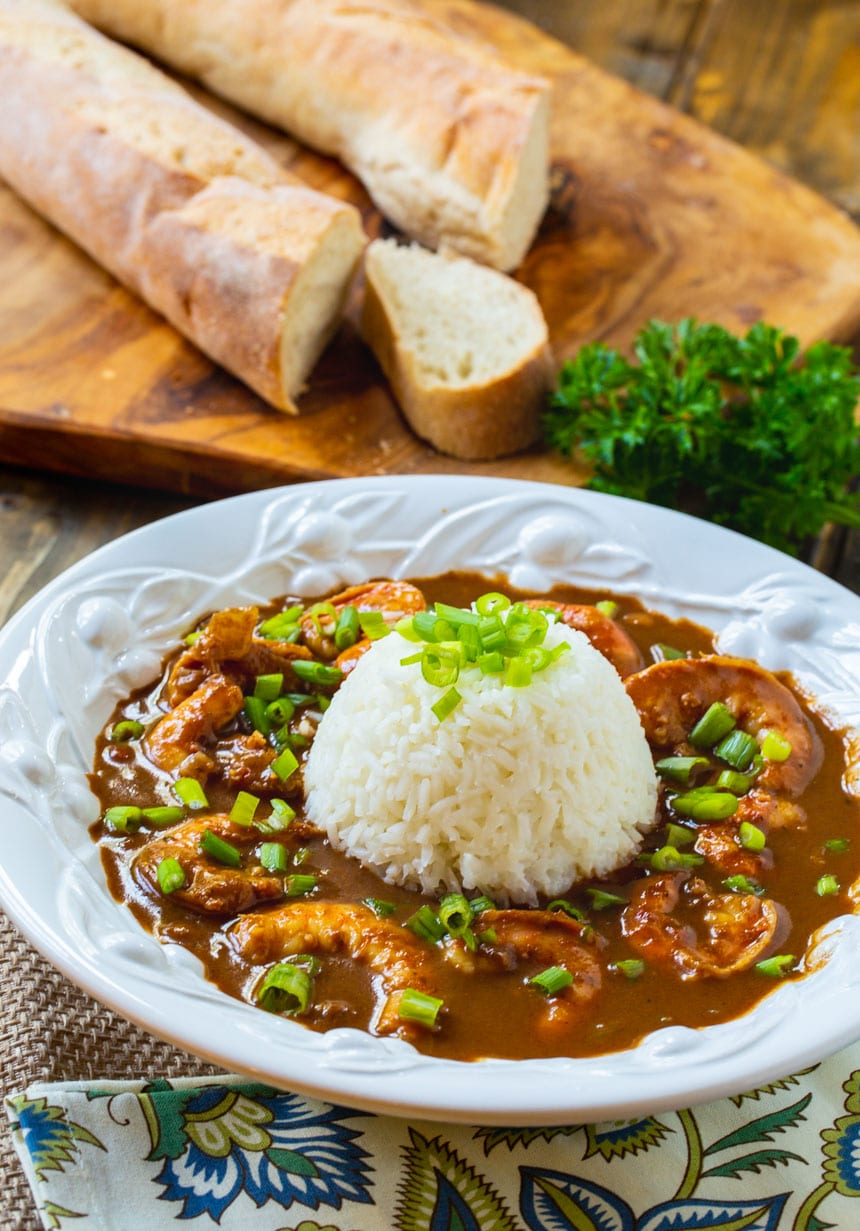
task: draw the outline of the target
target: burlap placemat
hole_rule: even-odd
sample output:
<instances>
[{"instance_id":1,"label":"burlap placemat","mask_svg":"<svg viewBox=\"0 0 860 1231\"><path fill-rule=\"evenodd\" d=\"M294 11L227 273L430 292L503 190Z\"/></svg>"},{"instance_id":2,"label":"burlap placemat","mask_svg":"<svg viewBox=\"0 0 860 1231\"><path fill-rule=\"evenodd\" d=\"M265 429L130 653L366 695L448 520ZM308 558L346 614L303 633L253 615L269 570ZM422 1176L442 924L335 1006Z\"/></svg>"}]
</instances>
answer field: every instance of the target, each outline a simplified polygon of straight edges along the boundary
<instances>
[{"instance_id":1,"label":"burlap placemat","mask_svg":"<svg viewBox=\"0 0 860 1231\"><path fill-rule=\"evenodd\" d=\"M147 1034L89 998L49 965L22 937L4 914L0 911L0 1070L3 1096L38 1080L53 1081L156 1078L218 1074L218 1069ZM0 1227L5 1231L42 1231L32 1196L13 1147L6 1119L0 1116L0 1171L6 1182L0 1186Z\"/></svg>"}]
</instances>

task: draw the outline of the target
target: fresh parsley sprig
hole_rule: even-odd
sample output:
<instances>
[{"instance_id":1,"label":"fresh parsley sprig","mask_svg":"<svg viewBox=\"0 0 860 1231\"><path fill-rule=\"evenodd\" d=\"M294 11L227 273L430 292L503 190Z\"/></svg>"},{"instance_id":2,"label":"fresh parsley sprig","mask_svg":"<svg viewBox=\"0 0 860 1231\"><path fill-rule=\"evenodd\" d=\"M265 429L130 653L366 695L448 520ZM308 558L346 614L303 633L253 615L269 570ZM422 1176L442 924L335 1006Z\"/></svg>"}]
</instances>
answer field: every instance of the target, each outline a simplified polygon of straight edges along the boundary
<instances>
[{"instance_id":1,"label":"fresh parsley sprig","mask_svg":"<svg viewBox=\"0 0 860 1231\"><path fill-rule=\"evenodd\" d=\"M654 320L639 332L634 345L635 363L600 343L587 345L561 368L558 387L543 421L547 443L567 456L576 451L594 468L590 488L672 507L683 507L792 553L830 521L860 527L860 496L847 488L860 474L860 441L856 419L860 380L847 349L824 341L812 345L802 357L798 340L773 326L757 322L743 338L719 326L686 319L674 326Z\"/></svg>"}]
</instances>

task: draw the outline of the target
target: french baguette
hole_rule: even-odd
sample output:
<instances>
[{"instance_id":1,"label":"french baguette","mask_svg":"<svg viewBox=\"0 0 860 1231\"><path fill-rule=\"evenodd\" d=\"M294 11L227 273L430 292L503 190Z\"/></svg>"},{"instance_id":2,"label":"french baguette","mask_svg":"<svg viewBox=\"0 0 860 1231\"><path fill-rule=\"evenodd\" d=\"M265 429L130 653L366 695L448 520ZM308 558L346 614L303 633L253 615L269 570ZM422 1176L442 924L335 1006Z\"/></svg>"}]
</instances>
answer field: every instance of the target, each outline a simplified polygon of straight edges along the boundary
<instances>
[{"instance_id":1,"label":"french baguette","mask_svg":"<svg viewBox=\"0 0 860 1231\"><path fill-rule=\"evenodd\" d=\"M191 99L179 86L136 54L111 42L53 0L0 0L0 174L26 200L203 350L277 408L296 413L295 398L334 330L365 241L358 213L352 207L319 194L287 175L263 149Z\"/></svg>"},{"instance_id":2,"label":"french baguette","mask_svg":"<svg viewBox=\"0 0 860 1231\"><path fill-rule=\"evenodd\" d=\"M73 0L76 11L110 34L138 46L318 150L338 157L363 183L380 211L407 235L431 248L449 247L501 270L515 269L530 245L548 200L548 83L506 67L486 48L455 33L407 0Z\"/></svg>"},{"instance_id":3,"label":"french baguette","mask_svg":"<svg viewBox=\"0 0 860 1231\"><path fill-rule=\"evenodd\" d=\"M392 239L371 242L365 256L366 287L361 329L388 379L401 410L415 432L439 450L465 460L490 459L525 448L537 438L541 403L552 385L553 366L545 320L533 292L501 273L453 254L435 254L416 245L402 246Z\"/></svg>"}]
</instances>

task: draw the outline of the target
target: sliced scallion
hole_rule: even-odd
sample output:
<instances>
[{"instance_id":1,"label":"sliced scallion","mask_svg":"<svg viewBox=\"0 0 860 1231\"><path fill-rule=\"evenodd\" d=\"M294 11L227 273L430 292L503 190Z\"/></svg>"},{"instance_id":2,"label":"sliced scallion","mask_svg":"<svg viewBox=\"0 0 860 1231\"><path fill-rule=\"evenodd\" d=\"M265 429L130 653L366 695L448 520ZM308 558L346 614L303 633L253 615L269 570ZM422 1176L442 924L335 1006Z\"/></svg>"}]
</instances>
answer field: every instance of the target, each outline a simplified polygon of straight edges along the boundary
<instances>
[{"instance_id":1,"label":"sliced scallion","mask_svg":"<svg viewBox=\"0 0 860 1231\"><path fill-rule=\"evenodd\" d=\"M689 734L690 743L695 747L703 749L710 749L736 727L736 720L724 703L720 702L714 702L691 730Z\"/></svg>"},{"instance_id":2,"label":"sliced scallion","mask_svg":"<svg viewBox=\"0 0 860 1231\"><path fill-rule=\"evenodd\" d=\"M250 826L253 822L255 813L260 801L258 797L241 789L237 795L229 814L229 818L232 822L244 826Z\"/></svg>"},{"instance_id":3,"label":"sliced scallion","mask_svg":"<svg viewBox=\"0 0 860 1231\"><path fill-rule=\"evenodd\" d=\"M713 749L714 755L725 761L735 769L741 771L745 770L752 762L754 756L759 751L757 742L754 737L738 728L719 741Z\"/></svg>"},{"instance_id":4,"label":"sliced scallion","mask_svg":"<svg viewBox=\"0 0 860 1231\"><path fill-rule=\"evenodd\" d=\"M763 850L766 844L766 835L759 827L750 822L744 821L740 824L738 831L738 840L741 846L745 849L753 852L757 852Z\"/></svg>"},{"instance_id":5,"label":"sliced scallion","mask_svg":"<svg viewBox=\"0 0 860 1231\"><path fill-rule=\"evenodd\" d=\"M283 728L291 719L295 712L295 705L288 697L284 696L275 699L268 703L265 708L266 720L270 728Z\"/></svg>"},{"instance_id":6,"label":"sliced scallion","mask_svg":"<svg viewBox=\"0 0 860 1231\"><path fill-rule=\"evenodd\" d=\"M357 609L351 604L342 609L339 613L334 635L335 646L340 651L350 648L358 641L361 628Z\"/></svg>"},{"instance_id":7,"label":"sliced scallion","mask_svg":"<svg viewBox=\"0 0 860 1231\"><path fill-rule=\"evenodd\" d=\"M362 899L362 903L370 909L378 918L388 918L395 914L397 909L396 905L389 901L372 897Z\"/></svg>"},{"instance_id":8,"label":"sliced scallion","mask_svg":"<svg viewBox=\"0 0 860 1231\"><path fill-rule=\"evenodd\" d=\"M437 702L432 705L431 709L436 718L441 722L458 706L462 699L461 694L452 686Z\"/></svg>"},{"instance_id":9,"label":"sliced scallion","mask_svg":"<svg viewBox=\"0 0 860 1231\"><path fill-rule=\"evenodd\" d=\"M620 609L618 604L612 600L601 600L595 604L595 608L603 615L610 619L614 619L618 614Z\"/></svg>"},{"instance_id":10,"label":"sliced scallion","mask_svg":"<svg viewBox=\"0 0 860 1231\"><path fill-rule=\"evenodd\" d=\"M493 910L497 908L495 904L487 895L481 895L469 901L469 904L473 917L487 910Z\"/></svg>"},{"instance_id":11,"label":"sliced scallion","mask_svg":"<svg viewBox=\"0 0 860 1231\"><path fill-rule=\"evenodd\" d=\"M764 888L757 882L742 874L736 874L728 877L722 882L724 886L733 892L738 893L749 894L757 896L763 896L765 892Z\"/></svg>"},{"instance_id":12,"label":"sliced scallion","mask_svg":"<svg viewBox=\"0 0 860 1231\"><path fill-rule=\"evenodd\" d=\"M303 612L302 606L293 606L263 621L259 626L258 633L262 638L270 640L278 640L293 641L297 640L301 632L299 620Z\"/></svg>"},{"instance_id":13,"label":"sliced scallion","mask_svg":"<svg viewBox=\"0 0 860 1231\"><path fill-rule=\"evenodd\" d=\"M503 594L498 592L487 592L477 599L475 605L477 613L482 616L496 615L511 608L511 600Z\"/></svg>"},{"instance_id":14,"label":"sliced scallion","mask_svg":"<svg viewBox=\"0 0 860 1231\"><path fill-rule=\"evenodd\" d=\"M498 651L493 651L478 655L476 662L482 674L503 674L505 667L505 662L503 654Z\"/></svg>"},{"instance_id":15,"label":"sliced scallion","mask_svg":"<svg viewBox=\"0 0 860 1231\"><path fill-rule=\"evenodd\" d=\"M343 678L343 673L339 668L315 661L300 659L295 659L292 664L293 670L297 677L304 681L320 686L328 686L340 683Z\"/></svg>"},{"instance_id":16,"label":"sliced scallion","mask_svg":"<svg viewBox=\"0 0 860 1231\"><path fill-rule=\"evenodd\" d=\"M287 851L281 842L266 842L261 845L259 853L260 862L263 868L271 872L286 872L288 866Z\"/></svg>"},{"instance_id":17,"label":"sliced scallion","mask_svg":"<svg viewBox=\"0 0 860 1231\"><path fill-rule=\"evenodd\" d=\"M274 798L270 800L271 813L268 817L261 819L255 819L253 823L255 828L262 833L267 834L282 832L287 829L295 817L295 811L284 799Z\"/></svg>"},{"instance_id":18,"label":"sliced scallion","mask_svg":"<svg viewBox=\"0 0 860 1231\"><path fill-rule=\"evenodd\" d=\"M785 955L776 955L755 964L754 969L761 974L773 978L783 978L795 964L795 955L783 954Z\"/></svg>"},{"instance_id":19,"label":"sliced scallion","mask_svg":"<svg viewBox=\"0 0 860 1231\"><path fill-rule=\"evenodd\" d=\"M642 861L647 863L656 871L672 871L701 865L704 861L704 857L694 852L681 852L675 847L671 845L666 845L649 854L641 857Z\"/></svg>"},{"instance_id":20,"label":"sliced scallion","mask_svg":"<svg viewBox=\"0 0 860 1231\"><path fill-rule=\"evenodd\" d=\"M285 882L285 891L287 896L292 897L304 896L311 892L316 886L318 882L318 876L310 874L297 874L288 875Z\"/></svg>"},{"instance_id":21,"label":"sliced scallion","mask_svg":"<svg viewBox=\"0 0 860 1231\"><path fill-rule=\"evenodd\" d=\"M181 821L185 815L184 809L177 806L155 806L141 810L143 820L154 827L159 828Z\"/></svg>"},{"instance_id":22,"label":"sliced scallion","mask_svg":"<svg viewBox=\"0 0 860 1231\"><path fill-rule=\"evenodd\" d=\"M566 899L560 898L551 901L547 903L546 909L551 912L562 913L579 922L584 922L586 917L583 911L578 908Z\"/></svg>"},{"instance_id":23,"label":"sliced scallion","mask_svg":"<svg viewBox=\"0 0 860 1231\"><path fill-rule=\"evenodd\" d=\"M692 844L695 839L695 833L686 827L671 822L666 825L666 843L680 850Z\"/></svg>"},{"instance_id":24,"label":"sliced scallion","mask_svg":"<svg viewBox=\"0 0 860 1231\"><path fill-rule=\"evenodd\" d=\"M762 734L761 751L765 759L772 762L780 763L785 761L791 756L792 746L789 740L774 730L768 730Z\"/></svg>"},{"instance_id":25,"label":"sliced scallion","mask_svg":"<svg viewBox=\"0 0 860 1231\"><path fill-rule=\"evenodd\" d=\"M243 705L243 712L252 728L264 735L269 735L272 725L267 714L267 704L258 696L246 696Z\"/></svg>"},{"instance_id":26,"label":"sliced scallion","mask_svg":"<svg viewBox=\"0 0 860 1231\"><path fill-rule=\"evenodd\" d=\"M240 866L241 860L240 850L207 828L203 833L199 845L201 851L222 864L236 868Z\"/></svg>"},{"instance_id":27,"label":"sliced scallion","mask_svg":"<svg viewBox=\"0 0 860 1231\"><path fill-rule=\"evenodd\" d=\"M209 801L201 784L195 779L187 777L180 777L173 785L173 790L182 803L193 812L209 808Z\"/></svg>"},{"instance_id":28,"label":"sliced scallion","mask_svg":"<svg viewBox=\"0 0 860 1231\"><path fill-rule=\"evenodd\" d=\"M656 662L677 660L687 657L685 652L665 643L657 643L651 646L651 653L652 659Z\"/></svg>"},{"instance_id":29,"label":"sliced scallion","mask_svg":"<svg viewBox=\"0 0 860 1231\"><path fill-rule=\"evenodd\" d=\"M471 924L473 917L472 907L464 895L457 893L445 894L440 901L438 909L438 915L440 922L452 936L461 935Z\"/></svg>"},{"instance_id":30,"label":"sliced scallion","mask_svg":"<svg viewBox=\"0 0 860 1231\"><path fill-rule=\"evenodd\" d=\"M287 747L279 754L271 764L271 770L277 777L283 781L288 780L298 767L298 761L291 748Z\"/></svg>"},{"instance_id":31,"label":"sliced scallion","mask_svg":"<svg viewBox=\"0 0 860 1231\"><path fill-rule=\"evenodd\" d=\"M591 900L592 909L601 910L614 906L621 905L627 905L627 899L620 895L616 894L594 887L588 887L584 890Z\"/></svg>"},{"instance_id":32,"label":"sliced scallion","mask_svg":"<svg viewBox=\"0 0 860 1231\"><path fill-rule=\"evenodd\" d=\"M122 743L139 738L144 732L144 726L140 721L127 719L118 722L113 725L108 736L110 742L115 743Z\"/></svg>"},{"instance_id":33,"label":"sliced scallion","mask_svg":"<svg viewBox=\"0 0 860 1231\"><path fill-rule=\"evenodd\" d=\"M312 979L309 973L292 962L283 962L273 967L266 975L262 981L257 992L257 1000L264 1009L276 1013L300 1014L305 1012L310 1005L312 994Z\"/></svg>"},{"instance_id":34,"label":"sliced scallion","mask_svg":"<svg viewBox=\"0 0 860 1231\"><path fill-rule=\"evenodd\" d=\"M280 694L283 687L284 677L283 673L270 673L270 674L256 676L253 696L265 702L274 701Z\"/></svg>"},{"instance_id":35,"label":"sliced scallion","mask_svg":"<svg viewBox=\"0 0 860 1231\"><path fill-rule=\"evenodd\" d=\"M831 874L821 876L816 883L815 891L818 896L831 896L837 894L841 887L837 877Z\"/></svg>"},{"instance_id":36,"label":"sliced scallion","mask_svg":"<svg viewBox=\"0 0 860 1231\"><path fill-rule=\"evenodd\" d=\"M134 833L139 829L142 821L142 809L137 806L114 806L108 808L104 814L104 822L111 831L119 833Z\"/></svg>"},{"instance_id":37,"label":"sliced scallion","mask_svg":"<svg viewBox=\"0 0 860 1231\"><path fill-rule=\"evenodd\" d=\"M431 1030L436 1025L438 1014L443 1004L443 1000L412 988L407 988L401 992L397 1001L397 1009L398 1017L402 1020L413 1022Z\"/></svg>"},{"instance_id":38,"label":"sliced scallion","mask_svg":"<svg viewBox=\"0 0 860 1231\"><path fill-rule=\"evenodd\" d=\"M737 796L742 796L749 790L753 779L748 775L742 774L735 770L722 770L718 776L714 785L719 790L724 789Z\"/></svg>"},{"instance_id":39,"label":"sliced scallion","mask_svg":"<svg viewBox=\"0 0 860 1231\"><path fill-rule=\"evenodd\" d=\"M699 788L683 794L671 797L671 806L680 814L701 822L727 819L737 811L738 798L730 792L717 791L712 788Z\"/></svg>"},{"instance_id":40,"label":"sliced scallion","mask_svg":"<svg viewBox=\"0 0 860 1231\"><path fill-rule=\"evenodd\" d=\"M644 973L645 967L645 962L640 959L623 959L614 963L610 968L616 970L630 980L636 980Z\"/></svg>"},{"instance_id":41,"label":"sliced scallion","mask_svg":"<svg viewBox=\"0 0 860 1231\"><path fill-rule=\"evenodd\" d=\"M405 921L403 926L407 928L420 938L431 943L438 943L445 935L445 928L432 908L428 904L424 904Z\"/></svg>"},{"instance_id":42,"label":"sliced scallion","mask_svg":"<svg viewBox=\"0 0 860 1231\"><path fill-rule=\"evenodd\" d=\"M529 982L537 987L549 996L556 994L573 983L573 975L565 967L555 966L547 969L532 977Z\"/></svg>"},{"instance_id":43,"label":"sliced scallion","mask_svg":"<svg viewBox=\"0 0 860 1231\"><path fill-rule=\"evenodd\" d=\"M845 853L850 849L851 845L850 839L841 836L840 838L830 839L824 842L823 846L825 851L838 854Z\"/></svg>"},{"instance_id":44,"label":"sliced scallion","mask_svg":"<svg viewBox=\"0 0 860 1231\"><path fill-rule=\"evenodd\" d=\"M381 612L377 611L358 612L358 619L362 631L369 640L374 641L386 636L390 631Z\"/></svg>"},{"instance_id":45,"label":"sliced scallion","mask_svg":"<svg viewBox=\"0 0 860 1231\"><path fill-rule=\"evenodd\" d=\"M689 782L692 773L699 768L705 768L710 764L707 758L694 756L674 756L659 760L654 765L660 776L685 785Z\"/></svg>"},{"instance_id":46,"label":"sliced scallion","mask_svg":"<svg viewBox=\"0 0 860 1231\"><path fill-rule=\"evenodd\" d=\"M159 887L164 894L168 895L185 886L187 882L186 875L179 861L173 857L167 857L159 862L156 872Z\"/></svg>"}]
</instances>

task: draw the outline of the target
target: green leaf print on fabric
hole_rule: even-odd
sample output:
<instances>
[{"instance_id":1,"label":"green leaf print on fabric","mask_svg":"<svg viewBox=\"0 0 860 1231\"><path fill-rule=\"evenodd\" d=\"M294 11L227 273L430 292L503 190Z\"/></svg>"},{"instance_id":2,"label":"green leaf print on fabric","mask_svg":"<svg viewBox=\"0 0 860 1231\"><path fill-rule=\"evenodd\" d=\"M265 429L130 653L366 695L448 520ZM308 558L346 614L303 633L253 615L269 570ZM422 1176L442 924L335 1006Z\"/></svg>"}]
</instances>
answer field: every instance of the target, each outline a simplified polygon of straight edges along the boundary
<instances>
[{"instance_id":1,"label":"green leaf print on fabric","mask_svg":"<svg viewBox=\"0 0 860 1231\"><path fill-rule=\"evenodd\" d=\"M48 1201L41 1208L41 1214L44 1216L43 1220L50 1231L61 1228L63 1219L75 1219L86 1217L86 1215L72 1211L50 1201Z\"/></svg>"},{"instance_id":2,"label":"green leaf print on fabric","mask_svg":"<svg viewBox=\"0 0 860 1231\"><path fill-rule=\"evenodd\" d=\"M614 1158L623 1158L628 1155L635 1155L660 1143L663 1138L675 1131L653 1117L642 1119L628 1120L586 1125L585 1130L588 1145L584 1158L589 1158L599 1153L607 1162Z\"/></svg>"},{"instance_id":3,"label":"green leaf print on fabric","mask_svg":"<svg viewBox=\"0 0 860 1231\"><path fill-rule=\"evenodd\" d=\"M774 1134L781 1133L807 1119L804 1114L813 1096L809 1094L796 1103L767 1114L744 1125L714 1142L703 1151L705 1157L737 1147L772 1141ZM713 1177L737 1177L746 1172L758 1173L762 1168L788 1164L791 1160L805 1163L806 1159L799 1155L781 1148L754 1151L735 1159L724 1162L701 1173L700 1178Z\"/></svg>"},{"instance_id":4,"label":"green leaf print on fabric","mask_svg":"<svg viewBox=\"0 0 860 1231\"><path fill-rule=\"evenodd\" d=\"M410 1126L411 1146L404 1147L405 1177L401 1182L394 1224L398 1231L518 1231L518 1224L510 1214L503 1200L487 1182L446 1143L439 1137L428 1140Z\"/></svg>"},{"instance_id":5,"label":"green leaf print on fabric","mask_svg":"<svg viewBox=\"0 0 860 1231\"><path fill-rule=\"evenodd\" d=\"M483 1143L484 1154L487 1158L497 1146L506 1145L511 1152L518 1147L527 1148L537 1141L549 1142L559 1135L573 1136L585 1126L579 1125L572 1126L552 1126L509 1128L477 1128L474 1133L475 1139Z\"/></svg>"},{"instance_id":6,"label":"green leaf print on fabric","mask_svg":"<svg viewBox=\"0 0 860 1231\"><path fill-rule=\"evenodd\" d=\"M80 1144L87 1144L104 1151L105 1147L101 1141L85 1128L75 1122L66 1120L63 1109L49 1104L44 1097L29 1099L22 1095L11 1099L9 1103L16 1118L12 1123L12 1131L20 1133L32 1160L35 1174L40 1179L46 1179L46 1172L55 1171L62 1172L67 1164L76 1164Z\"/></svg>"},{"instance_id":7,"label":"green leaf print on fabric","mask_svg":"<svg viewBox=\"0 0 860 1231\"><path fill-rule=\"evenodd\" d=\"M769 1096L788 1089L792 1086L798 1085L800 1078L815 1071L820 1065L815 1064L788 1077L760 1087L732 1096L729 1100L738 1107L746 1100L758 1100L763 1096Z\"/></svg>"}]
</instances>

